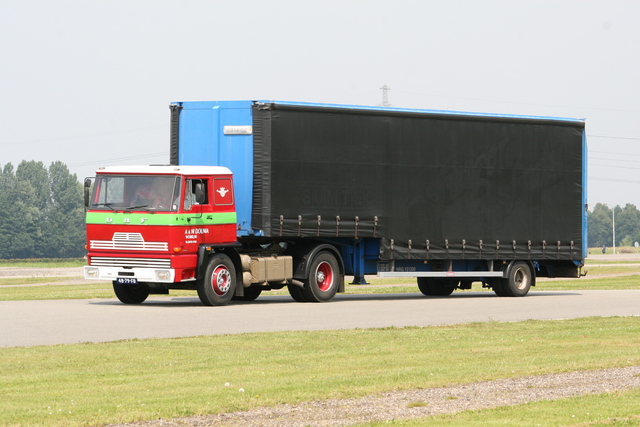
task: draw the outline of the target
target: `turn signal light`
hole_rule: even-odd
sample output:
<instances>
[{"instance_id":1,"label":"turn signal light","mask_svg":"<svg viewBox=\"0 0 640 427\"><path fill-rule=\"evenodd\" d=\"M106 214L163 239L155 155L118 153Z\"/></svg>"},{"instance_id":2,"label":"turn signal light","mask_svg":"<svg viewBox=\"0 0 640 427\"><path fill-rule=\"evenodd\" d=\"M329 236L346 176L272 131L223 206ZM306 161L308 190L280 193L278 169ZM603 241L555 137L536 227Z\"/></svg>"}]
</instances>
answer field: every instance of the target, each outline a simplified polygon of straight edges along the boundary
<instances>
[{"instance_id":1,"label":"turn signal light","mask_svg":"<svg viewBox=\"0 0 640 427\"><path fill-rule=\"evenodd\" d=\"M178 253L182 251L184 249L181 247L174 247L173 250L175 253Z\"/></svg>"}]
</instances>

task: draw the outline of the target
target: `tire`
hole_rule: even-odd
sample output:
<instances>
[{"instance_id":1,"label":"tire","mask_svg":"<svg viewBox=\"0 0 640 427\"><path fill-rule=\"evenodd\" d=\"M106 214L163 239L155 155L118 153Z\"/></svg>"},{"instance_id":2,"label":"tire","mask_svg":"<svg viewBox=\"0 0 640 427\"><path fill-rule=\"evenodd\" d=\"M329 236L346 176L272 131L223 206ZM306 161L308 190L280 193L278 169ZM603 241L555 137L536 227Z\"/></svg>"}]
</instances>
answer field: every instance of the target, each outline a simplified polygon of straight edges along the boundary
<instances>
[{"instance_id":1,"label":"tire","mask_svg":"<svg viewBox=\"0 0 640 427\"><path fill-rule=\"evenodd\" d=\"M339 286L340 274L338 263L334 255L326 251L320 251L313 259L310 265L308 276L304 281L304 286L302 290L302 296L309 302L323 302L330 301L336 294Z\"/></svg>"},{"instance_id":2,"label":"tire","mask_svg":"<svg viewBox=\"0 0 640 427\"><path fill-rule=\"evenodd\" d=\"M199 281L197 286L198 296L203 304L209 306L220 306L228 304L234 295L237 281L236 272L235 268L230 258L223 254L216 254L211 257L208 263L203 280Z\"/></svg>"},{"instance_id":3,"label":"tire","mask_svg":"<svg viewBox=\"0 0 640 427\"><path fill-rule=\"evenodd\" d=\"M233 295L232 300L237 301L253 301L259 297L262 291L262 288L255 286L250 286L252 287L248 287L244 288L244 296L234 296Z\"/></svg>"},{"instance_id":4,"label":"tire","mask_svg":"<svg viewBox=\"0 0 640 427\"><path fill-rule=\"evenodd\" d=\"M304 295L304 291L302 287L294 285L288 284L287 287L289 292L293 299L297 302L308 302Z\"/></svg>"},{"instance_id":5,"label":"tire","mask_svg":"<svg viewBox=\"0 0 640 427\"><path fill-rule=\"evenodd\" d=\"M492 288L496 295L501 297L508 296L505 291L504 288L503 283L503 279L495 279L492 283Z\"/></svg>"},{"instance_id":6,"label":"tire","mask_svg":"<svg viewBox=\"0 0 640 427\"><path fill-rule=\"evenodd\" d=\"M505 296L518 297L526 296L529 291L533 281L533 274L529 266L526 262L518 261L519 262L514 262L509 271L507 278L502 280L502 285Z\"/></svg>"},{"instance_id":7,"label":"tire","mask_svg":"<svg viewBox=\"0 0 640 427\"><path fill-rule=\"evenodd\" d=\"M448 296L457 288L457 283L454 281L443 279L439 279L423 277L418 277L417 280L418 286L421 292L422 293L427 296Z\"/></svg>"},{"instance_id":8,"label":"tire","mask_svg":"<svg viewBox=\"0 0 640 427\"><path fill-rule=\"evenodd\" d=\"M150 293L149 288L145 283L131 284L120 284L113 280L113 288L116 296L122 303L127 304L140 304L146 300Z\"/></svg>"}]
</instances>

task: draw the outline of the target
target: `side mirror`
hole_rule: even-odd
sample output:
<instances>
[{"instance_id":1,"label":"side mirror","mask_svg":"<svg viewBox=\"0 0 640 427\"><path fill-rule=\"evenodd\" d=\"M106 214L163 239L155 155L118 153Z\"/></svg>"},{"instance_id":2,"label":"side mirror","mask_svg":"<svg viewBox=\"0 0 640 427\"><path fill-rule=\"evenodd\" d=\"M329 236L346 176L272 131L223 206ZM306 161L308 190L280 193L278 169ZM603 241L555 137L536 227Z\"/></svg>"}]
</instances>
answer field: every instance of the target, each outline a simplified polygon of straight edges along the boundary
<instances>
[{"instance_id":1,"label":"side mirror","mask_svg":"<svg viewBox=\"0 0 640 427\"><path fill-rule=\"evenodd\" d=\"M206 195L204 191L204 184L200 182L195 184L195 194L197 204L201 204L205 203L206 199Z\"/></svg>"},{"instance_id":2,"label":"side mirror","mask_svg":"<svg viewBox=\"0 0 640 427\"><path fill-rule=\"evenodd\" d=\"M92 183L92 182L91 178L86 178L84 181L84 204L88 209L90 197L90 190Z\"/></svg>"}]
</instances>

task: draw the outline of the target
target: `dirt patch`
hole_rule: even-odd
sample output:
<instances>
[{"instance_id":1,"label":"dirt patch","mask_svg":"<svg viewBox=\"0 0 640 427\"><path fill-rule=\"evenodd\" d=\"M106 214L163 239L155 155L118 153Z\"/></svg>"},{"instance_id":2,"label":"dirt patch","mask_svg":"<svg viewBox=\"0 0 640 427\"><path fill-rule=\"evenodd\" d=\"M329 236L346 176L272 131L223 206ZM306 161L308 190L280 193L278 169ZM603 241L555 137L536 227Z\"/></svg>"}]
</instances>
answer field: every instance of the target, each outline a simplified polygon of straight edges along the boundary
<instances>
[{"instance_id":1,"label":"dirt patch","mask_svg":"<svg viewBox=\"0 0 640 427\"><path fill-rule=\"evenodd\" d=\"M260 408L254 410L166 420L161 419L114 425L110 427L148 427L227 426L267 426L290 427L315 426L344 426L366 422L419 418L465 411L517 405L545 400L556 400L570 397L604 393L640 387L640 366L592 371L582 371L482 382L456 386L390 392L356 399L336 399Z\"/></svg>"}]
</instances>

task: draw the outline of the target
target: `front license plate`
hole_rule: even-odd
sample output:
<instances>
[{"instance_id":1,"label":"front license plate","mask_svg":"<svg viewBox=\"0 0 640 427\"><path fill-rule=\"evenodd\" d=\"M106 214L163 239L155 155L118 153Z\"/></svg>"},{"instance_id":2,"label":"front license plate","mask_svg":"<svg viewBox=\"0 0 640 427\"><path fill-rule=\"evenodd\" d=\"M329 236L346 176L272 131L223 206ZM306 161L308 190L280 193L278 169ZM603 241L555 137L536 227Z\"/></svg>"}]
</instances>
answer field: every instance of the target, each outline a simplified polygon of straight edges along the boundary
<instances>
[{"instance_id":1,"label":"front license plate","mask_svg":"<svg viewBox=\"0 0 640 427\"><path fill-rule=\"evenodd\" d=\"M122 284L137 284L138 282L139 281L135 278L117 278L116 281L117 283Z\"/></svg>"}]
</instances>

